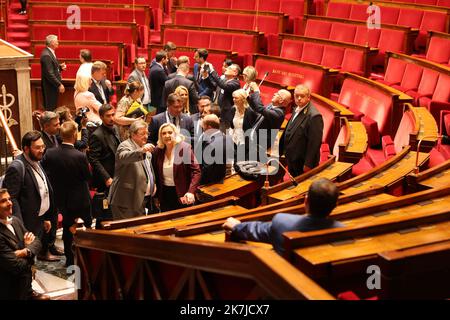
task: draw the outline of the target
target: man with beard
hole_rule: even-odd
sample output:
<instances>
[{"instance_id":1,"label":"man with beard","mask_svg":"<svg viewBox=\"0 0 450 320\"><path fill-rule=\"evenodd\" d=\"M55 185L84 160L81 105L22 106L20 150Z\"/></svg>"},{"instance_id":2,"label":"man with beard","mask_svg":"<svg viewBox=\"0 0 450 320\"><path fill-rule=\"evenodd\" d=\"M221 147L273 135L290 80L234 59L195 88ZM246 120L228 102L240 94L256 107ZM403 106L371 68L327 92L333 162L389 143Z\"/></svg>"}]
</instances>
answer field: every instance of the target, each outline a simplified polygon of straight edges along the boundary
<instances>
[{"instance_id":1,"label":"man with beard","mask_svg":"<svg viewBox=\"0 0 450 320\"><path fill-rule=\"evenodd\" d=\"M23 153L16 158L7 169L3 183L3 187L7 188L11 196L13 204L13 215L22 220L27 230L31 232L39 238L42 244L42 250L38 257L40 260L57 261L60 259L53 255L48 251L49 247L49 232L51 228L51 222L56 212L53 190L50 182L40 163L45 151L45 146L40 131L30 131L25 134L22 139L22 147Z\"/></svg>"}]
</instances>

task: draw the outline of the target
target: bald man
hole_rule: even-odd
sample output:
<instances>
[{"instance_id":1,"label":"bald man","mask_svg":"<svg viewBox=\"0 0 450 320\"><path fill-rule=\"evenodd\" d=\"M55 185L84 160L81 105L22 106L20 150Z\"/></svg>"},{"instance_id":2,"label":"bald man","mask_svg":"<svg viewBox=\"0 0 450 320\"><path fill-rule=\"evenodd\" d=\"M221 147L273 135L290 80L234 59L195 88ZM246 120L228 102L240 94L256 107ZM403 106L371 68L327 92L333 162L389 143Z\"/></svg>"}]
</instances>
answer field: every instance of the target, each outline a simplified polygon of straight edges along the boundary
<instances>
[{"instance_id":1,"label":"bald man","mask_svg":"<svg viewBox=\"0 0 450 320\"><path fill-rule=\"evenodd\" d=\"M276 138L276 136L284 120L285 114L285 108L291 103L292 99L291 93L289 91L282 89L274 93L270 104L265 107L262 102L258 85L253 81L250 86L250 94L247 99L250 106L254 111L263 116L260 121L256 124L258 132L258 144L262 146L264 149L271 148Z\"/></svg>"},{"instance_id":2,"label":"bald man","mask_svg":"<svg viewBox=\"0 0 450 320\"><path fill-rule=\"evenodd\" d=\"M294 94L295 106L296 106L280 140L280 156L285 153L289 172L294 177L310 170L319 164L320 156L320 148L322 140L323 130L324 125L322 116L311 102L311 93L309 88L303 85L298 85L295 89Z\"/></svg>"}]
</instances>

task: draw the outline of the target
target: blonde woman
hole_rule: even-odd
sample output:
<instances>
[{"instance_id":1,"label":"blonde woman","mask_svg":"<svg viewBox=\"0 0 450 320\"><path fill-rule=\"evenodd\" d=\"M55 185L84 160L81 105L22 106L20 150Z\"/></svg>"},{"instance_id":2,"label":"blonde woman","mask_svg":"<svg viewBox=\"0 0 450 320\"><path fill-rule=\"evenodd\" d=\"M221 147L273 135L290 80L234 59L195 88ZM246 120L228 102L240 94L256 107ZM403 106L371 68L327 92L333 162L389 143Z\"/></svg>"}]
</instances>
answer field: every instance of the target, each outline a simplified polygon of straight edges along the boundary
<instances>
[{"instance_id":1,"label":"blonde woman","mask_svg":"<svg viewBox=\"0 0 450 320\"><path fill-rule=\"evenodd\" d=\"M248 66L246 67L245 67L242 74L243 74L243 79L245 83L243 87L244 90L249 94L253 86L252 87L252 83L255 83L256 79L258 74L256 70L253 66Z\"/></svg>"},{"instance_id":2,"label":"blonde woman","mask_svg":"<svg viewBox=\"0 0 450 320\"><path fill-rule=\"evenodd\" d=\"M233 99L234 105L231 111L231 115L233 120L231 124L230 135L235 145L235 161L248 160L248 150L249 144L246 140L245 132L249 133L248 129L251 130L258 120L259 116L251 107L250 109L247 101L248 93L243 89L239 89L233 92Z\"/></svg>"},{"instance_id":3,"label":"blonde woman","mask_svg":"<svg viewBox=\"0 0 450 320\"><path fill-rule=\"evenodd\" d=\"M74 102L77 114L80 113L83 108L89 108L89 110L86 114L88 120L97 124L101 124L101 120L98 113L101 103L97 101L93 93L88 90L91 84L91 78L86 76L81 75L76 78L74 89L75 89L74 98Z\"/></svg>"},{"instance_id":4,"label":"blonde woman","mask_svg":"<svg viewBox=\"0 0 450 320\"><path fill-rule=\"evenodd\" d=\"M129 129L130 125L136 121L141 120L144 118L142 115L134 114L130 115L128 112L131 107L136 107L142 106L141 99L144 92L144 86L138 81L134 81L129 83L126 90L125 89L125 94L118 103L116 113L114 119L115 123L119 126L119 132L121 141L126 141L129 137Z\"/></svg>"},{"instance_id":5,"label":"blonde woman","mask_svg":"<svg viewBox=\"0 0 450 320\"><path fill-rule=\"evenodd\" d=\"M190 145L183 141L185 137L181 135L175 125L171 123L165 123L159 128L157 146L152 153L152 162L156 177L157 194L160 204L161 211L166 211L179 209L195 203L195 193L201 178L201 171Z\"/></svg>"},{"instance_id":6,"label":"blonde woman","mask_svg":"<svg viewBox=\"0 0 450 320\"><path fill-rule=\"evenodd\" d=\"M175 93L181 98L181 102L183 107L182 112L187 114L190 115L189 100L189 93L188 89L184 86L181 85L177 87L174 92Z\"/></svg>"}]
</instances>

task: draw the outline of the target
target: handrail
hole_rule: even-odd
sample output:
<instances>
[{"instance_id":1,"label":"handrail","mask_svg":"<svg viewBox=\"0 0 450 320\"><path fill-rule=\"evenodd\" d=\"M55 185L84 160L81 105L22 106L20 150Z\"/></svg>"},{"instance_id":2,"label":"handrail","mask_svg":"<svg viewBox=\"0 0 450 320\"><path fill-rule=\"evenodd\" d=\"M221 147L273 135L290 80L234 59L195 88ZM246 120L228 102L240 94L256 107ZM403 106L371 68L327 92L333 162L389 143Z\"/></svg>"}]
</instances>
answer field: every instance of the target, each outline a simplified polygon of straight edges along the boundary
<instances>
[{"instance_id":1,"label":"handrail","mask_svg":"<svg viewBox=\"0 0 450 320\"><path fill-rule=\"evenodd\" d=\"M6 135L11 145L13 154L14 153L18 151L19 151L19 149L12 133L8 125L8 123L5 116L3 112L3 108L0 107L0 120L1 124L4 129ZM2 90L3 104L4 105L0 105L1 106L7 106L6 99L6 88L4 84L1 89Z\"/></svg>"}]
</instances>

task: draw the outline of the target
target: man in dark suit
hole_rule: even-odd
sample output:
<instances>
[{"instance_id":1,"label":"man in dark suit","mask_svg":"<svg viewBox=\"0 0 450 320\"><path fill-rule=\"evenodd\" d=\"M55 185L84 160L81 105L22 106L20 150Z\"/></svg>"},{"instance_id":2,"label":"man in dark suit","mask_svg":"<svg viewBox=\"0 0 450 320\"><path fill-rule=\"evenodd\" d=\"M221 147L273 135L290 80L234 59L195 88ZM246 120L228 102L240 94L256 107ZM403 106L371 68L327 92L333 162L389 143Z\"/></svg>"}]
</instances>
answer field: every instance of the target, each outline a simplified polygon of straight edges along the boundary
<instances>
[{"instance_id":1,"label":"man in dark suit","mask_svg":"<svg viewBox=\"0 0 450 320\"><path fill-rule=\"evenodd\" d=\"M205 64L210 64L206 61L208 56L208 51L204 48L195 50L194 58L196 62L194 65L194 78L197 83L198 87L198 91L200 96L209 96L212 100L215 87L210 85L210 83L203 79L204 68L203 68Z\"/></svg>"},{"instance_id":2,"label":"man in dark suit","mask_svg":"<svg viewBox=\"0 0 450 320\"><path fill-rule=\"evenodd\" d=\"M190 113L192 114L197 112L197 105L199 98L198 94L195 88L194 82L186 78L189 72L189 65L183 63L178 66L177 75L173 78L165 82L165 84L163 92L164 102L167 102L167 98L170 94L174 92L177 87L181 85L186 87L189 92L189 103Z\"/></svg>"},{"instance_id":3,"label":"man in dark suit","mask_svg":"<svg viewBox=\"0 0 450 320\"><path fill-rule=\"evenodd\" d=\"M165 106L163 102L163 91L166 80L167 81L168 77L165 71L165 67L168 61L166 52L162 50L156 53L156 57L152 62L150 67L149 76L151 91L151 98L152 106L156 107L156 112L157 114L161 113L165 111Z\"/></svg>"},{"instance_id":4,"label":"man in dark suit","mask_svg":"<svg viewBox=\"0 0 450 320\"><path fill-rule=\"evenodd\" d=\"M172 93L168 96L167 103L167 111L159 114L153 117L148 129L149 133L148 138L148 142L156 145L158 138L159 128L163 123L170 122L174 124L186 138L186 142L192 144L193 140L194 128L192 119L186 114L182 113L182 107L180 98L176 93Z\"/></svg>"},{"instance_id":5,"label":"man in dark suit","mask_svg":"<svg viewBox=\"0 0 450 320\"><path fill-rule=\"evenodd\" d=\"M57 107L58 93L64 93L65 89L62 83L61 71L66 69L65 63L60 64L56 56L55 51L59 45L58 39L56 35L48 35L46 38L46 46L43 50L40 57L41 71L41 82L43 97L44 109L51 111Z\"/></svg>"},{"instance_id":6,"label":"man in dark suit","mask_svg":"<svg viewBox=\"0 0 450 320\"><path fill-rule=\"evenodd\" d=\"M54 112L50 111L46 111L41 114L39 119L41 130L42 138L46 147L46 150L51 149L49 148L57 147L61 142L59 135L60 124L60 120L58 114Z\"/></svg>"},{"instance_id":7,"label":"man in dark suit","mask_svg":"<svg viewBox=\"0 0 450 320\"><path fill-rule=\"evenodd\" d=\"M258 138L257 143L265 149L271 148L276 138L276 136L284 120L285 114L285 108L290 104L292 99L289 91L282 89L278 91L273 95L271 103L265 107L264 106L261 100L259 87L252 81L250 94L247 100L248 100L249 105L254 111L263 116L257 124L256 123L257 128L255 128L258 132Z\"/></svg>"},{"instance_id":8,"label":"man in dark suit","mask_svg":"<svg viewBox=\"0 0 450 320\"><path fill-rule=\"evenodd\" d=\"M296 106L280 140L280 155L285 154L289 171L294 177L312 169L318 165L320 158L320 147L322 142L323 128L324 125L322 116L313 105L311 102L310 89L303 85L299 85L295 88L294 95Z\"/></svg>"},{"instance_id":9,"label":"man in dark suit","mask_svg":"<svg viewBox=\"0 0 450 320\"><path fill-rule=\"evenodd\" d=\"M92 82L89 91L93 93L95 97L101 104L105 104L110 102L110 98L114 93L111 82L106 78L107 67L106 64L101 61L95 61L92 66L91 72Z\"/></svg>"},{"instance_id":10,"label":"man in dark suit","mask_svg":"<svg viewBox=\"0 0 450 320\"><path fill-rule=\"evenodd\" d=\"M200 184L204 185L205 184L222 182L225 176L227 163L231 163L233 159L233 144L229 136L224 135L220 130L220 122L218 117L212 113L204 117L202 121L203 131L199 141L196 145L195 150L196 157L200 164L201 168L201 177Z\"/></svg>"},{"instance_id":11,"label":"man in dark suit","mask_svg":"<svg viewBox=\"0 0 450 320\"><path fill-rule=\"evenodd\" d=\"M283 242L284 242L283 233L289 231L299 231L304 232L332 228L343 227L343 224L327 217L335 207L338 198L339 192L335 184L326 178L321 178L314 181L309 188L307 196L305 198L305 210L306 214L302 215L281 213L275 215L271 222L243 222L231 217L224 223L223 228L230 233L232 241L238 241L245 240L271 243L278 254L283 255L284 251Z\"/></svg>"},{"instance_id":12,"label":"man in dark suit","mask_svg":"<svg viewBox=\"0 0 450 320\"><path fill-rule=\"evenodd\" d=\"M23 154L17 157L17 161L13 161L6 171L3 186L9 190L13 203L13 215L22 220L27 230L38 236L42 244L42 250L37 259L51 261L57 261L60 259L49 252L50 242L49 232L51 228L51 221L54 221L56 214L56 208L54 204L54 195L52 186L48 177L39 162L43 158L45 147L40 131L30 131L25 134L22 139L22 146Z\"/></svg>"},{"instance_id":13,"label":"man in dark suit","mask_svg":"<svg viewBox=\"0 0 450 320\"><path fill-rule=\"evenodd\" d=\"M232 107L234 104L232 95L234 91L240 89L240 83L238 77L240 72L240 68L237 64L233 64L227 68L225 72L225 79L221 79L217 72L210 68L204 68L208 75L208 77L204 80L209 81L209 86L217 85L216 99L221 109L221 121L222 129L227 129L230 127L233 120L233 116L231 112Z\"/></svg>"},{"instance_id":14,"label":"man in dark suit","mask_svg":"<svg viewBox=\"0 0 450 320\"><path fill-rule=\"evenodd\" d=\"M201 96L198 102L198 112L190 115L193 122L194 128L194 139L197 139L203 132L202 123L201 125L202 119L204 114L210 114L211 102L211 98L208 96Z\"/></svg>"},{"instance_id":15,"label":"man in dark suit","mask_svg":"<svg viewBox=\"0 0 450 320\"><path fill-rule=\"evenodd\" d=\"M175 52L177 48L175 44L174 43L169 41L164 45L163 50L167 52L167 60L168 58L167 64L165 69L167 74L168 75L176 72L177 70L177 59L175 56Z\"/></svg>"},{"instance_id":16,"label":"man in dark suit","mask_svg":"<svg viewBox=\"0 0 450 320\"><path fill-rule=\"evenodd\" d=\"M31 268L34 263L34 258L38 253L41 248L41 244L38 238L35 238L34 234L27 231L21 220L12 216L12 203L8 190L0 187L0 284L0 300L26 300L30 299L37 300L49 300L49 297L38 293L32 290L32 272Z\"/></svg>"},{"instance_id":17,"label":"man in dark suit","mask_svg":"<svg viewBox=\"0 0 450 320\"><path fill-rule=\"evenodd\" d=\"M55 199L56 205L63 216L63 231L64 251L66 258L66 266L74 265L74 256L72 250L73 235L70 229L76 222L77 218L82 218L86 227L90 228L92 222L90 196L88 182L91 176L87 158L85 154L75 149L74 145L77 138L77 124L73 121L67 121L62 124L60 132L63 141L60 147L51 149L47 151L42 161L42 165L47 173L55 191Z\"/></svg>"},{"instance_id":18,"label":"man in dark suit","mask_svg":"<svg viewBox=\"0 0 450 320\"><path fill-rule=\"evenodd\" d=\"M93 186L97 188L97 192L104 192L109 188L112 183L112 179L114 175L115 157L118 145L120 144L120 139L117 127L114 124L115 109L109 104L103 104L98 111L103 124L95 130L90 137L89 144L89 152L88 157L93 169Z\"/></svg>"}]
</instances>

